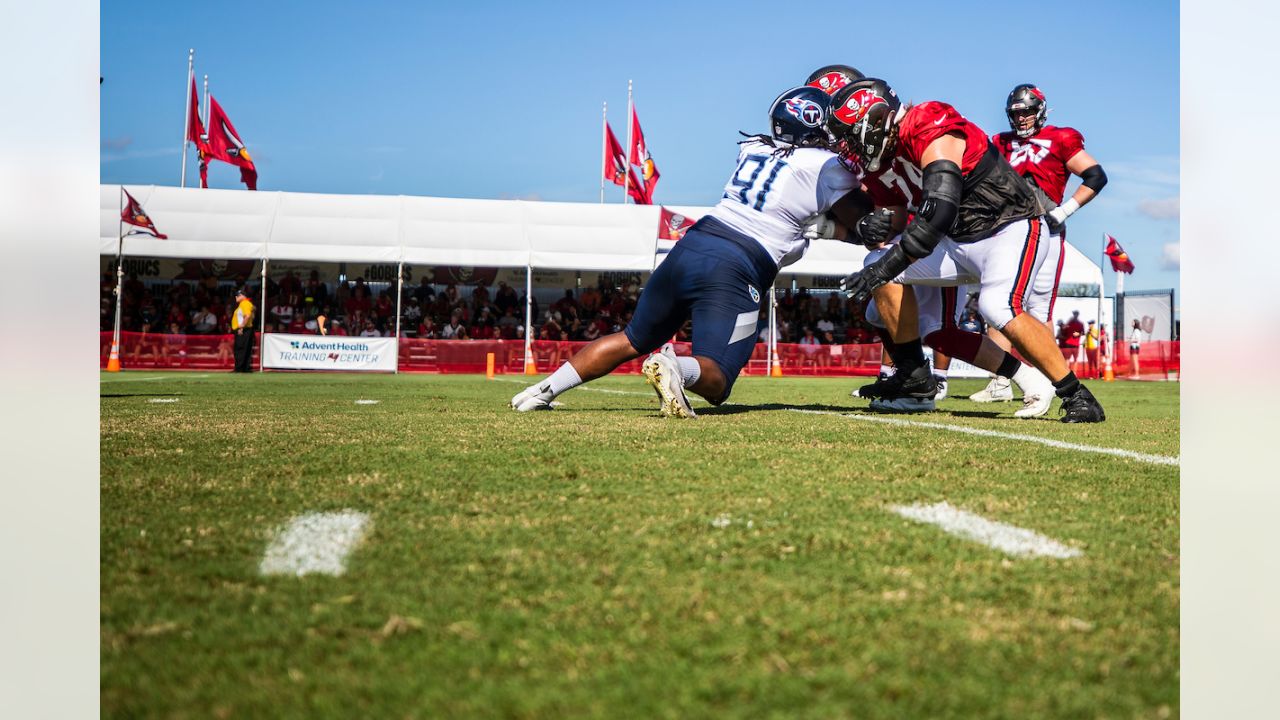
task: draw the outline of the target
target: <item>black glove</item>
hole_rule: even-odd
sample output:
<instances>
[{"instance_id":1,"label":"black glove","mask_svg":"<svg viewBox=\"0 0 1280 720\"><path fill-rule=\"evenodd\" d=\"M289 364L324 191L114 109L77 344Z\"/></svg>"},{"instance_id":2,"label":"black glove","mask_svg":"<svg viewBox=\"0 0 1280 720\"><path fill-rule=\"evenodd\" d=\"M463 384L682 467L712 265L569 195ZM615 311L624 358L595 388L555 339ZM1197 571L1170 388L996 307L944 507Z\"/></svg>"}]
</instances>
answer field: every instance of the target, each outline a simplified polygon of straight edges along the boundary
<instances>
[{"instance_id":1,"label":"black glove","mask_svg":"<svg viewBox=\"0 0 1280 720\"><path fill-rule=\"evenodd\" d=\"M873 249L888 241L892 235L892 224L893 212L885 207L879 210L868 213L856 222L851 234L859 242L870 249Z\"/></svg>"},{"instance_id":2,"label":"black glove","mask_svg":"<svg viewBox=\"0 0 1280 720\"><path fill-rule=\"evenodd\" d=\"M859 303L864 303L870 299L875 290L893 280L911 264L911 260L900 245L895 244L881 258L859 271L849 275L842 280L840 289L848 297Z\"/></svg>"}]
</instances>

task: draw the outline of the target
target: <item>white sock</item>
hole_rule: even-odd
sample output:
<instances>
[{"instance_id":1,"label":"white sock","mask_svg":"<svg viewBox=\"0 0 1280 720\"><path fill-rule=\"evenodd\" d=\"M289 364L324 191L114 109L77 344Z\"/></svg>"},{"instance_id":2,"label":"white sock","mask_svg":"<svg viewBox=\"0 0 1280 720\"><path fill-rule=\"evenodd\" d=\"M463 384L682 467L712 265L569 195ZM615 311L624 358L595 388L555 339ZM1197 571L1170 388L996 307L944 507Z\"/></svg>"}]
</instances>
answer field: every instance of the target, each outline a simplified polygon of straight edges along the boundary
<instances>
[{"instance_id":1,"label":"white sock","mask_svg":"<svg viewBox=\"0 0 1280 720\"><path fill-rule=\"evenodd\" d=\"M544 381L537 385L541 396L545 400L550 400L582 383L582 380L577 372L569 362L566 362Z\"/></svg>"},{"instance_id":2,"label":"white sock","mask_svg":"<svg viewBox=\"0 0 1280 720\"><path fill-rule=\"evenodd\" d=\"M676 357L682 376L682 383L684 388L689 388L699 380L701 370L698 362L695 357L682 356Z\"/></svg>"},{"instance_id":3,"label":"white sock","mask_svg":"<svg viewBox=\"0 0 1280 720\"><path fill-rule=\"evenodd\" d=\"M933 369L932 374L936 377L945 380L948 376L948 372L949 368L944 369L940 369L935 366Z\"/></svg>"},{"instance_id":4,"label":"white sock","mask_svg":"<svg viewBox=\"0 0 1280 720\"><path fill-rule=\"evenodd\" d=\"M896 371L896 366L893 366L882 364L879 370L879 375L883 377L889 377L893 375Z\"/></svg>"}]
</instances>

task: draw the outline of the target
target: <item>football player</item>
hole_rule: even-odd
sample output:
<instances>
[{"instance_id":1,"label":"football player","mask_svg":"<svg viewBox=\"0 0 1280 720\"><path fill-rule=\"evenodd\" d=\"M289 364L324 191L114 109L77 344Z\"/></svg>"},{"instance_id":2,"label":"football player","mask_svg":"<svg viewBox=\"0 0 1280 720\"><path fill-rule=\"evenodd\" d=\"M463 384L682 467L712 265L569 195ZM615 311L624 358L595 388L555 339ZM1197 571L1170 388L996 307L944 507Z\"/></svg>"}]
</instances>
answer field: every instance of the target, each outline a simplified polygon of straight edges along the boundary
<instances>
[{"instance_id":1,"label":"football player","mask_svg":"<svg viewBox=\"0 0 1280 720\"><path fill-rule=\"evenodd\" d=\"M833 96L828 125L842 152L855 157L868 174L892 170L896 159L905 173L901 179L920 199L911 218L895 241L869 254L863 269L850 275L843 284L848 295L862 302L875 298L877 310L891 338L896 384L883 409L906 409L933 401L938 388L925 363L921 343L922 318L941 318L941 308L924 313L914 292L905 292L904 285L953 286L970 283L980 284L979 309L987 323L1003 330L1015 348L1049 379L1062 402L1063 422L1100 422L1106 418L1101 405L1067 367L1045 322L1051 296L1033 283L1050 252L1040 216L1042 206L1029 187L996 150L985 133L947 103L932 101L905 107L885 81L868 78L844 87ZM950 356L976 360L974 364L990 370L993 343L973 342L974 333L952 332L941 321L942 329L931 333L930 344ZM1020 362L1002 350L996 375L1012 377Z\"/></svg>"},{"instance_id":2,"label":"football player","mask_svg":"<svg viewBox=\"0 0 1280 720\"><path fill-rule=\"evenodd\" d=\"M769 108L771 134L750 136L741 142L737 165L724 188L722 200L686 233L653 273L625 330L589 343L550 376L518 393L510 402L517 411L547 409L558 395L580 384L601 377L626 362L651 352L641 367L646 380L660 396L662 415L689 418L696 417L685 392L692 391L716 406L727 399L736 378L754 351L762 293L771 286L780 267L799 259L809 247L804 229L811 219L832 210L845 227L855 227L870 207L870 200L859 188L861 178L835 155L825 123L831 99L817 88L802 86L783 92ZM666 342L692 316L692 357L677 357Z\"/></svg>"},{"instance_id":3,"label":"football player","mask_svg":"<svg viewBox=\"0 0 1280 720\"><path fill-rule=\"evenodd\" d=\"M991 141L1017 172L1040 189L1053 205L1046 214L1049 223L1051 257L1036 280L1037 285L1050 288L1051 297L1047 314L1051 317L1063 263L1065 248L1065 220L1097 195L1108 182L1102 166L1084 149L1083 135L1073 128L1047 125L1047 100L1039 88L1031 84L1019 84L1008 94L1006 112L1011 130L992 135ZM1013 395L1007 380L996 377L982 390L970 396L971 401L983 402L1011 400ZM1066 185L1071 174L1080 177L1082 182L1064 203ZM991 329L988 334L1002 347L1008 349L1011 345L999 330Z\"/></svg>"}]
</instances>

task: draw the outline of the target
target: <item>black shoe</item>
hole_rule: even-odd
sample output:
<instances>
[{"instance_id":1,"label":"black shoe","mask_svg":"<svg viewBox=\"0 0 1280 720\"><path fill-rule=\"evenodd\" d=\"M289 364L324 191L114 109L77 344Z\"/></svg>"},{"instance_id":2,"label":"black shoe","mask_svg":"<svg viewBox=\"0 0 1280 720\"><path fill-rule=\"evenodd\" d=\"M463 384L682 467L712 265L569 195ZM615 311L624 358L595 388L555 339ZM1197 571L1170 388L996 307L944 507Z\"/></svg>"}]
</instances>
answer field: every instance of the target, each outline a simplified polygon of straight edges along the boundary
<instances>
[{"instance_id":1,"label":"black shoe","mask_svg":"<svg viewBox=\"0 0 1280 720\"><path fill-rule=\"evenodd\" d=\"M921 366L913 371L906 378L902 380L896 397L901 397L925 400L933 399L938 391L937 380L927 366ZM894 376L904 375L900 371ZM888 400L894 396L883 396Z\"/></svg>"},{"instance_id":2,"label":"black shoe","mask_svg":"<svg viewBox=\"0 0 1280 720\"><path fill-rule=\"evenodd\" d=\"M896 372L894 375L879 376L875 382L861 387L854 391L852 395L856 397L872 399L882 397L890 390L896 391L898 384L894 380L897 376Z\"/></svg>"},{"instance_id":3,"label":"black shoe","mask_svg":"<svg viewBox=\"0 0 1280 720\"><path fill-rule=\"evenodd\" d=\"M1078 389L1070 395L1061 399L1060 412L1064 414L1060 422L1069 423L1088 423L1105 421L1105 412L1094 396L1084 385L1080 384Z\"/></svg>"}]
</instances>

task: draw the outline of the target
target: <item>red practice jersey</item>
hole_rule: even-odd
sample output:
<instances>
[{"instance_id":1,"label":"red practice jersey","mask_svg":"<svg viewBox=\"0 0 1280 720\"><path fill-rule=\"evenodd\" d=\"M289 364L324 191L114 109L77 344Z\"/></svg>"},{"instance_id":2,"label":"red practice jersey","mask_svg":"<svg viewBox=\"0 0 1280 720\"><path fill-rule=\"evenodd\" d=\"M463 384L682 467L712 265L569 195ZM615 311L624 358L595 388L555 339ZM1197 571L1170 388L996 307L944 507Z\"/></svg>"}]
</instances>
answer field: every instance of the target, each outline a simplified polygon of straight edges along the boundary
<instances>
[{"instance_id":1,"label":"red practice jersey","mask_svg":"<svg viewBox=\"0 0 1280 720\"><path fill-rule=\"evenodd\" d=\"M899 125L895 157L877 172L864 176L864 185L878 206L904 205L912 209L919 207L922 195L922 164L920 159L930 143L947 133L958 132L964 134L966 146L961 165L962 175L967 175L977 166L987 148L987 137L980 128L967 120L950 105L942 102L932 101L909 108Z\"/></svg>"},{"instance_id":2,"label":"red practice jersey","mask_svg":"<svg viewBox=\"0 0 1280 720\"><path fill-rule=\"evenodd\" d=\"M1067 168L1067 162L1077 153L1083 150L1084 142L1082 134L1073 128L1045 125L1034 137L1020 138L1011 130L991 136L992 142L1015 170L1022 176L1031 178L1054 202L1061 204L1064 198L1066 183L1071 173Z\"/></svg>"}]
</instances>

